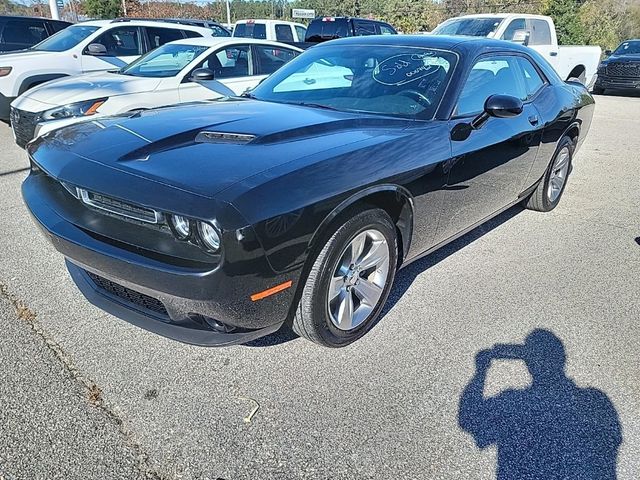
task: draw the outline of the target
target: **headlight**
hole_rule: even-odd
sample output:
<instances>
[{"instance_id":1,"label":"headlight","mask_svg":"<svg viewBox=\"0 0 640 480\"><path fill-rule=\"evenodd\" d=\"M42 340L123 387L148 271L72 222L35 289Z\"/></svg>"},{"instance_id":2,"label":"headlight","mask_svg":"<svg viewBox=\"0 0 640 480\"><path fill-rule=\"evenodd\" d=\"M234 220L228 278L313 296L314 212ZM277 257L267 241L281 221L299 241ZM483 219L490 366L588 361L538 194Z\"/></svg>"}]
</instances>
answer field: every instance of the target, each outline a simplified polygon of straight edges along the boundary
<instances>
[{"instance_id":1,"label":"headlight","mask_svg":"<svg viewBox=\"0 0 640 480\"><path fill-rule=\"evenodd\" d=\"M198 222L198 230L200 238L205 247L206 248L214 252L220 249L220 238L219 234L215 228L211 225L207 223L203 222Z\"/></svg>"},{"instance_id":2,"label":"headlight","mask_svg":"<svg viewBox=\"0 0 640 480\"><path fill-rule=\"evenodd\" d=\"M191 235L191 221L187 218L177 215L172 215L170 219L170 226L174 234L178 239L183 240L188 239Z\"/></svg>"},{"instance_id":3,"label":"headlight","mask_svg":"<svg viewBox=\"0 0 640 480\"><path fill-rule=\"evenodd\" d=\"M56 120L60 119L93 115L102 104L106 102L107 98L102 98L100 99L95 99L66 105L48 110L42 113L41 119L45 121Z\"/></svg>"},{"instance_id":4,"label":"headlight","mask_svg":"<svg viewBox=\"0 0 640 480\"><path fill-rule=\"evenodd\" d=\"M4 77L8 75L9 75L12 70L12 67L0 67L0 77Z\"/></svg>"}]
</instances>

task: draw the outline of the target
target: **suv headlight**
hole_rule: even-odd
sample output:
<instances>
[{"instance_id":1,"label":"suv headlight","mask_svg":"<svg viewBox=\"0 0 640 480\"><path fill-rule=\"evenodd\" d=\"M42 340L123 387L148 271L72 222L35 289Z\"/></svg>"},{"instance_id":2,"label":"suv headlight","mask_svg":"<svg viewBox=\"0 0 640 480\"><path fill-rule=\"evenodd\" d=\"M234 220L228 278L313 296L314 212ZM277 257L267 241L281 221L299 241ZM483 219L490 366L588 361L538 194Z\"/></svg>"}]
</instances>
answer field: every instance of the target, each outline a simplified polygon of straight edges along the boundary
<instances>
[{"instance_id":1,"label":"suv headlight","mask_svg":"<svg viewBox=\"0 0 640 480\"><path fill-rule=\"evenodd\" d=\"M40 119L44 121L56 120L75 117L88 116L95 114L99 107L106 102L107 98L102 98L74 103L54 108L43 112Z\"/></svg>"}]
</instances>

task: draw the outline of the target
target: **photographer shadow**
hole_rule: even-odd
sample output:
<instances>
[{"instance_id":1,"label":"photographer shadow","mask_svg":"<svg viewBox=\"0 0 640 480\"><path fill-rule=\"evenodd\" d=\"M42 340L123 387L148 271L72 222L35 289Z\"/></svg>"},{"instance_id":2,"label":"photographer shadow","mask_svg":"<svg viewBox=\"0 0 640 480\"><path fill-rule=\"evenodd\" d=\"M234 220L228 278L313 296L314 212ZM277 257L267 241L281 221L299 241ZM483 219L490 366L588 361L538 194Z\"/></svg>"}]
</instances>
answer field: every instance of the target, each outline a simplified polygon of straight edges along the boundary
<instances>
[{"instance_id":1,"label":"photographer shadow","mask_svg":"<svg viewBox=\"0 0 640 480\"><path fill-rule=\"evenodd\" d=\"M565 375L565 350L561 340L549 331L537 329L529 334L524 345L496 345L493 349L480 351L476 357L476 373L461 395L458 418L460 427L473 436L480 449L493 445L497 446L497 480L563 479L611 480L616 478L617 453L622 440L622 431L616 410L606 394L594 388L581 388ZM485 398L483 394L486 377L492 359L498 358L519 359L525 362L532 378L532 385L525 389L505 391L494 397Z\"/></svg>"}]
</instances>

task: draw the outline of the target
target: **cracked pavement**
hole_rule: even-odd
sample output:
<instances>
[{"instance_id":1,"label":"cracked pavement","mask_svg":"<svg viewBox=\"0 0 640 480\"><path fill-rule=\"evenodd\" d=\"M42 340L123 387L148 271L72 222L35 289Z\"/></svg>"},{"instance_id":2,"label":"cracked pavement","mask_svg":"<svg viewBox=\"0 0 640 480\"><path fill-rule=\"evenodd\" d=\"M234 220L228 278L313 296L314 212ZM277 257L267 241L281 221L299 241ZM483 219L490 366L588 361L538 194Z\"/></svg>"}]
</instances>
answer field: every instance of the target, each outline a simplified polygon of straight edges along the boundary
<instances>
[{"instance_id":1,"label":"cracked pavement","mask_svg":"<svg viewBox=\"0 0 640 480\"><path fill-rule=\"evenodd\" d=\"M580 386L598 388L610 399L622 427L623 442L617 458L618 479L640 479L640 395L638 365L640 354L640 245L640 168L640 97L607 96L598 98L595 119L560 206L550 214L537 214L516 207L400 273L383 319L366 337L346 349L328 350L280 333L250 346L210 349L183 345L135 328L90 306L71 283L62 259L38 232L22 203L19 191L27 163L24 152L14 145L8 126L0 126L0 345L0 479L210 479L387 478L490 479L496 476L496 448L479 449L471 436L460 429L457 416L461 393L473 375L475 353L498 343L521 343L534 328L547 328L561 339L567 352L567 375ZM486 388L488 395L531 382L522 361L501 361L491 367ZM244 420L259 405L250 422Z\"/></svg>"}]
</instances>

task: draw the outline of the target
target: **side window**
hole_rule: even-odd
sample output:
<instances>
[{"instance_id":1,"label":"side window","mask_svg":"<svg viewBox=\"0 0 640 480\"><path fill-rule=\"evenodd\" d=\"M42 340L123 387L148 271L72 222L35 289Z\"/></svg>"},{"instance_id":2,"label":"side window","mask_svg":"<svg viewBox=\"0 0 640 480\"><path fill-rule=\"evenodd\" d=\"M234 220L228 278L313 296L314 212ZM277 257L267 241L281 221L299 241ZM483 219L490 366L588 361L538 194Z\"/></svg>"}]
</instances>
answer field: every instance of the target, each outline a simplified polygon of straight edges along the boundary
<instances>
[{"instance_id":1,"label":"side window","mask_svg":"<svg viewBox=\"0 0 640 480\"><path fill-rule=\"evenodd\" d=\"M221 26L211 24L209 27L211 30L214 37L229 37L231 36L228 31L220 27ZM196 35L199 36L201 35Z\"/></svg>"},{"instance_id":2,"label":"side window","mask_svg":"<svg viewBox=\"0 0 640 480\"><path fill-rule=\"evenodd\" d=\"M529 46L538 45L551 45L552 42L551 37L551 33L549 25L547 21L536 19L532 19L530 22L531 38L530 36Z\"/></svg>"},{"instance_id":3,"label":"side window","mask_svg":"<svg viewBox=\"0 0 640 480\"><path fill-rule=\"evenodd\" d=\"M392 35L397 33L388 25L384 24L379 24L380 32L381 35Z\"/></svg>"},{"instance_id":4,"label":"side window","mask_svg":"<svg viewBox=\"0 0 640 480\"><path fill-rule=\"evenodd\" d=\"M258 74L263 75L271 74L279 68L297 55L297 52L287 49L265 45L255 45L254 47L256 54L258 66Z\"/></svg>"},{"instance_id":5,"label":"side window","mask_svg":"<svg viewBox=\"0 0 640 480\"><path fill-rule=\"evenodd\" d=\"M33 45L45 39L48 35L46 31L44 23L39 21L15 20L9 20L6 24L2 35L4 43L16 43L20 44Z\"/></svg>"},{"instance_id":6,"label":"side window","mask_svg":"<svg viewBox=\"0 0 640 480\"><path fill-rule=\"evenodd\" d=\"M532 98L545 84L545 80L540 75L530 61L522 57L518 58L524 79L524 83L527 95L527 98Z\"/></svg>"},{"instance_id":7,"label":"side window","mask_svg":"<svg viewBox=\"0 0 640 480\"><path fill-rule=\"evenodd\" d=\"M250 47L246 45L241 46L236 45L218 50L213 53L195 68L207 68L213 71L216 79L239 77L249 76L253 74L250 64Z\"/></svg>"},{"instance_id":8,"label":"side window","mask_svg":"<svg viewBox=\"0 0 640 480\"><path fill-rule=\"evenodd\" d=\"M276 39L277 41L292 42L294 41L293 33L291 27L286 24L275 24Z\"/></svg>"},{"instance_id":9,"label":"side window","mask_svg":"<svg viewBox=\"0 0 640 480\"><path fill-rule=\"evenodd\" d=\"M511 22L506 29L503 35L502 39L509 41L513 40L515 32L519 30L526 30L527 28L525 19L521 18L520 19L516 19Z\"/></svg>"},{"instance_id":10,"label":"side window","mask_svg":"<svg viewBox=\"0 0 640 480\"><path fill-rule=\"evenodd\" d=\"M306 34L306 28L303 27L296 24L295 29L297 33L299 43L300 42L304 42Z\"/></svg>"},{"instance_id":11,"label":"side window","mask_svg":"<svg viewBox=\"0 0 640 480\"><path fill-rule=\"evenodd\" d=\"M198 33L194 31L190 30L187 30L183 31L186 38L201 38L201 35Z\"/></svg>"},{"instance_id":12,"label":"side window","mask_svg":"<svg viewBox=\"0 0 640 480\"><path fill-rule=\"evenodd\" d=\"M365 21L354 20L355 34L356 36L360 36L375 35L376 33L375 25L373 22Z\"/></svg>"},{"instance_id":13,"label":"side window","mask_svg":"<svg viewBox=\"0 0 640 480\"><path fill-rule=\"evenodd\" d=\"M514 96L523 100L527 100L527 95L522 77L518 57L497 56L483 58L476 63L470 72L459 98L455 113L456 116L464 116L481 113L484 108L484 104L489 97L496 94L502 94Z\"/></svg>"},{"instance_id":14,"label":"side window","mask_svg":"<svg viewBox=\"0 0 640 480\"><path fill-rule=\"evenodd\" d=\"M145 27L149 41L149 49L154 49L169 42L182 39L184 38L182 30L177 29L173 29L153 27Z\"/></svg>"},{"instance_id":15,"label":"side window","mask_svg":"<svg viewBox=\"0 0 640 480\"><path fill-rule=\"evenodd\" d=\"M98 37L93 43L99 43L105 46L107 52L107 56L136 56L142 54L139 27L121 26L109 30Z\"/></svg>"}]
</instances>

